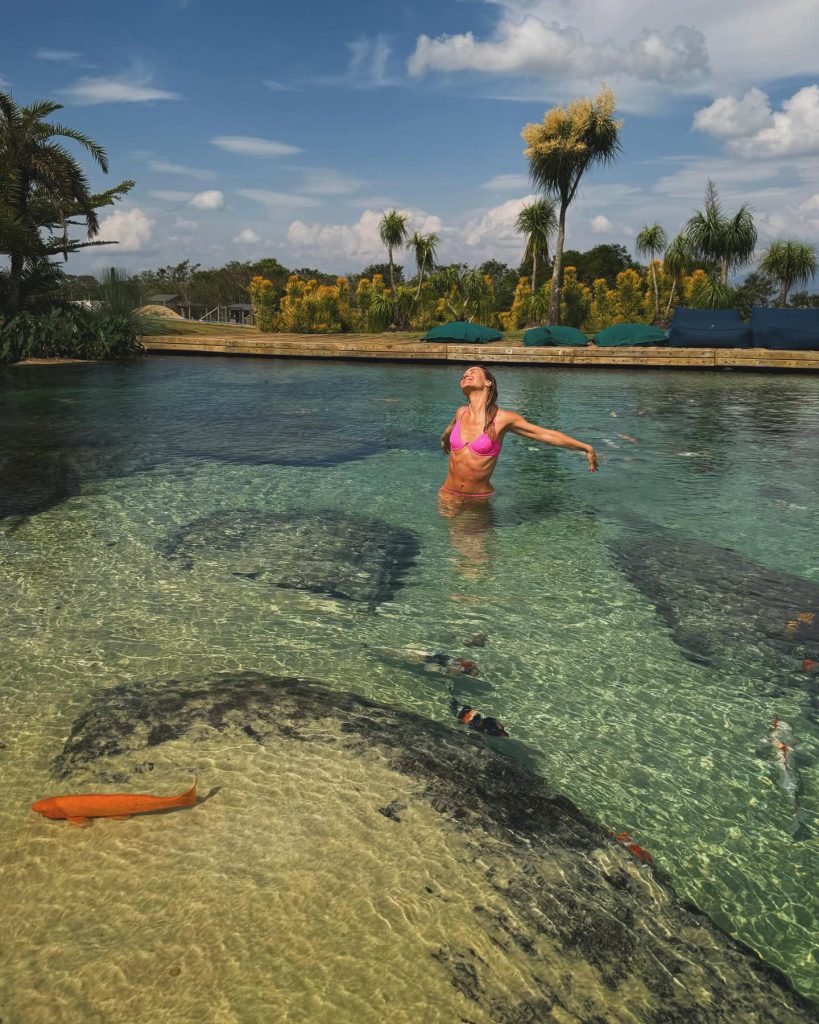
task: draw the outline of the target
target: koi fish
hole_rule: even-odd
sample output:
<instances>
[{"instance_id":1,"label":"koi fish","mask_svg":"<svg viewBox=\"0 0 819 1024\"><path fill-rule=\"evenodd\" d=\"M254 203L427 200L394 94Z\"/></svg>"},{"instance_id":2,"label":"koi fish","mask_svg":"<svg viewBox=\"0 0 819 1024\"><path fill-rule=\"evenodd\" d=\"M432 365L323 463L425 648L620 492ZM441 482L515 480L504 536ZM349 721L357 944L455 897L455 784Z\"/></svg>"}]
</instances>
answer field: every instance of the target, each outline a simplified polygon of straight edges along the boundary
<instances>
[{"instance_id":1,"label":"koi fish","mask_svg":"<svg viewBox=\"0 0 819 1024\"><path fill-rule=\"evenodd\" d=\"M614 836L616 842L625 848L634 856L639 860L650 865L653 864L653 857L649 852L635 843L629 833L624 831Z\"/></svg>"},{"instance_id":2,"label":"koi fish","mask_svg":"<svg viewBox=\"0 0 819 1024\"><path fill-rule=\"evenodd\" d=\"M508 734L501 722L497 718L484 716L468 705L461 706L457 700L453 697L450 703L450 709L460 723L465 725L474 730L498 738L508 738Z\"/></svg>"},{"instance_id":3,"label":"koi fish","mask_svg":"<svg viewBox=\"0 0 819 1024\"><path fill-rule=\"evenodd\" d=\"M809 626L813 624L815 617L815 612L800 612L791 620L786 623L786 632L789 636L795 634L801 624Z\"/></svg>"},{"instance_id":4,"label":"koi fish","mask_svg":"<svg viewBox=\"0 0 819 1024\"><path fill-rule=\"evenodd\" d=\"M777 780L780 790L792 803L794 808L798 808L799 781L795 757L794 746L799 742L794 736L790 725L777 717L773 717L768 732L767 740L774 753L777 771Z\"/></svg>"},{"instance_id":5,"label":"koi fish","mask_svg":"<svg viewBox=\"0 0 819 1024\"><path fill-rule=\"evenodd\" d=\"M618 433L618 437L629 442L636 443L637 439L630 435L623 433Z\"/></svg>"},{"instance_id":6,"label":"koi fish","mask_svg":"<svg viewBox=\"0 0 819 1024\"><path fill-rule=\"evenodd\" d=\"M809 658L805 658L802 662L802 667L803 671L808 672L813 672L819 669L819 661Z\"/></svg>"},{"instance_id":7,"label":"koi fish","mask_svg":"<svg viewBox=\"0 0 819 1024\"><path fill-rule=\"evenodd\" d=\"M197 801L196 780L191 788L176 796L162 797L146 794L90 794L54 796L37 801L30 808L42 817L52 819L66 819L70 824L85 827L89 825L91 818L102 817L123 820L133 815L195 805Z\"/></svg>"}]
</instances>

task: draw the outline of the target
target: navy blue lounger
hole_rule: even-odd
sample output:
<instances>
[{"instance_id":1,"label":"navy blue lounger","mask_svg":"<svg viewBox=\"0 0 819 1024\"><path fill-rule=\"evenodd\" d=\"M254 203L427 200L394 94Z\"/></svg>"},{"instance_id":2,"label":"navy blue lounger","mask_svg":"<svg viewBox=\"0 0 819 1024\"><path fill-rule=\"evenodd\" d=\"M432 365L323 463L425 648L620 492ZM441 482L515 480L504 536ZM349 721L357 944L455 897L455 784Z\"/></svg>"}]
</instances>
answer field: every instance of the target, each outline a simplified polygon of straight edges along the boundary
<instances>
[{"instance_id":1,"label":"navy blue lounger","mask_svg":"<svg viewBox=\"0 0 819 1024\"><path fill-rule=\"evenodd\" d=\"M754 307L751 311L750 325L753 332L754 347L784 350L819 350L819 308L801 309Z\"/></svg>"},{"instance_id":2,"label":"navy blue lounger","mask_svg":"<svg viewBox=\"0 0 819 1024\"><path fill-rule=\"evenodd\" d=\"M752 334L750 326L742 322L738 310L715 310L680 307L676 309L667 340L672 347L734 348L752 348Z\"/></svg>"}]
</instances>

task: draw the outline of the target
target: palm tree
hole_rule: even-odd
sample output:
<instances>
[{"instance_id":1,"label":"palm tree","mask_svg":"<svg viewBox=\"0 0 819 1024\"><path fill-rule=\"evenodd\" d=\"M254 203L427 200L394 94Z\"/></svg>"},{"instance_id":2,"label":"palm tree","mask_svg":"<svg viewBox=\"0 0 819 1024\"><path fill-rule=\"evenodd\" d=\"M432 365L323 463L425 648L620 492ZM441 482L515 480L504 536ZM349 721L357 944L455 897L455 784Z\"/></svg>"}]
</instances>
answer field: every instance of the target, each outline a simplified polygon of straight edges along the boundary
<instances>
[{"instance_id":1,"label":"palm tree","mask_svg":"<svg viewBox=\"0 0 819 1024\"><path fill-rule=\"evenodd\" d=\"M650 226L645 226L636 238L636 250L638 255L648 257L652 275L655 304L655 322L660 321L659 294L655 262L658 256L668 245L668 235L660 224L656 223Z\"/></svg>"},{"instance_id":2,"label":"palm tree","mask_svg":"<svg viewBox=\"0 0 819 1024\"><path fill-rule=\"evenodd\" d=\"M793 286L799 284L806 285L817 272L817 251L815 246L793 240L778 240L772 242L764 253L758 268L779 283L778 305L782 306L786 305L788 293Z\"/></svg>"},{"instance_id":3,"label":"palm tree","mask_svg":"<svg viewBox=\"0 0 819 1024\"><path fill-rule=\"evenodd\" d=\"M523 207L518 214L515 226L517 231L526 236L526 248L523 259L532 258L532 293L536 292L536 281L538 258L541 254L546 262L549 258L549 241L557 226L556 205L551 200L543 198Z\"/></svg>"},{"instance_id":4,"label":"palm tree","mask_svg":"<svg viewBox=\"0 0 819 1024\"><path fill-rule=\"evenodd\" d=\"M420 294L426 269L432 271L439 241L438 235L433 233L425 235L416 231L407 244L408 248L412 248L414 252L418 274L417 298Z\"/></svg>"},{"instance_id":5,"label":"palm tree","mask_svg":"<svg viewBox=\"0 0 819 1024\"><path fill-rule=\"evenodd\" d=\"M621 123L613 119L615 98L610 89L603 89L595 99L581 99L573 101L566 108L556 107L546 112L542 124L529 124L523 129L522 136L527 145L525 152L533 182L547 193L559 198L560 205L550 301L549 320L551 325L559 325L561 272L567 210L576 193L583 174L590 166L610 164L620 150L619 135Z\"/></svg>"},{"instance_id":6,"label":"palm tree","mask_svg":"<svg viewBox=\"0 0 819 1024\"><path fill-rule=\"evenodd\" d=\"M64 258L83 246L104 243L68 241L68 228L74 225L71 216L81 217L85 223L87 238L91 239L100 231L96 210L101 206L110 205L133 186L133 182L125 182L107 192L96 195L90 191L88 180L79 164L58 140L64 138L75 141L88 152L103 172L108 173L106 152L85 134L65 126L46 122L45 118L63 108L61 104L43 99L21 108L10 94L0 91L0 252L9 256L6 304L12 315L20 309L21 287L27 267L62 252ZM44 240L40 233L40 228L59 232Z\"/></svg>"},{"instance_id":7,"label":"palm tree","mask_svg":"<svg viewBox=\"0 0 819 1024\"><path fill-rule=\"evenodd\" d=\"M383 215L379 223L379 232L382 243L387 247L390 273L390 283L393 300L396 296L394 276L393 249L403 248L406 242L408 232L407 227L407 216L394 209Z\"/></svg>"},{"instance_id":8,"label":"palm tree","mask_svg":"<svg viewBox=\"0 0 819 1024\"><path fill-rule=\"evenodd\" d=\"M750 210L746 204L742 205L733 217L727 217L723 214L715 185L709 180L707 184L703 210L695 212L687 223L685 231L695 257L719 266L721 284L727 288L730 270L739 268L748 263L753 255L757 239L757 231Z\"/></svg>"},{"instance_id":9,"label":"palm tree","mask_svg":"<svg viewBox=\"0 0 819 1024\"><path fill-rule=\"evenodd\" d=\"M666 250L663 260L664 268L672 277L672 284L667 305L664 316L667 321L672 306L676 290L681 286L682 279L685 274L689 273L694 262L692 251L685 233L680 233L673 240Z\"/></svg>"}]
</instances>

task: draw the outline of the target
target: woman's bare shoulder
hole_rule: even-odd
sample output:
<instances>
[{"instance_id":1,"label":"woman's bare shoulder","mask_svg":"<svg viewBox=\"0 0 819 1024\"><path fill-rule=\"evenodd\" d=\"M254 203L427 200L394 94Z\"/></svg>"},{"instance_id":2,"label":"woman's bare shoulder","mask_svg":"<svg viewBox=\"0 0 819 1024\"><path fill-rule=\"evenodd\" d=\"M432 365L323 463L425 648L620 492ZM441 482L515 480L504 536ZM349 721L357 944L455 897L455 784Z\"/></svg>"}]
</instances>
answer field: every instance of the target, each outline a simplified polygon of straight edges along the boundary
<instances>
[{"instance_id":1,"label":"woman's bare shoulder","mask_svg":"<svg viewBox=\"0 0 819 1024\"><path fill-rule=\"evenodd\" d=\"M498 408L496 415L496 418L501 425L510 423L520 418L518 414L511 410Z\"/></svg>"}]
</instances>

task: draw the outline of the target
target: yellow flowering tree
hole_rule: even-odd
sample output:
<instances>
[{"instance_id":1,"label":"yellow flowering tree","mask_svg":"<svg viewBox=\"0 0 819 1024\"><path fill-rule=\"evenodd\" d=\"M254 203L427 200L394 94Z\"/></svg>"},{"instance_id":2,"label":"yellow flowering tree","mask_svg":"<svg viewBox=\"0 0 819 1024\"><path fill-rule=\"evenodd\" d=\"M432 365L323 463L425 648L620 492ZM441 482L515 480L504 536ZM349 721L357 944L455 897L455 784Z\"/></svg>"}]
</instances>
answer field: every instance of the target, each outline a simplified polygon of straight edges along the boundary
<instances>
[{"instance_id":1,"label":"yellow flowering tree","mask_svg":"<svg viewBox=\"0 0 819 1024\"><path fill-rule=\"evenodd\" d=\"M683 277L679 305L685 305L695 308L705 308L708 304L707 297L712 289L708 274L703 269L697 269L691 274Z\"/></svg>"},{"instance_id":2,"label":"yellow flowering tree","mask_svg":"<svg viewBox=\"0 0 819 1024\"><path fill-rule=\"evenodd\" d=\"M529 310L532 293L531 285L527 277L520 277L514 293L512 305L508 312L500 313L499 317L502 327L506 330L518 330L525 326L529 318Z\"/></svg>"},{"instance_id":3,"label":"yellow flowering tree","mask_svg":"<svg viewBox=\"0 0 819 1024\"><path fill-rule=\"evenodd\" d=\"M643 322L647 319L644 314L644 304L645 290L644 281L634 269L628 269L617 274L615 292L615 322Z\"/></svg>"},{"instance_id":4,"label":"yellow flowering tree","mask_svg":"<svg viewBox=\"0 0 819 1024\"><path fill-rule=\"evenodd\" d=\"M616 322L616 292L609 288L605 278L599 278L594 281L591 291L591 299L588 317L582 328L590 333L595 333Z\"/></svg>"},{"instance_id":5,"label":"yellow flowering tree","mask_svg":"<svg viewBox=\"0 0 819 1024\"><path fill-rule=\"evenodd\" d=\"M266 332L275 331L277 326L276 297L275 291L271 281L261 276L252 277L248 290L253 310L255 326L261 331Z\"/></svg>"},{"instance_id":6,"label":"yellow flowering tree","mask_svg":"<svg viewBox=\"0 0 819 1024\"><path fill-rule=\"evenodd\" d=\"M573 327L580 328L588 318L591 307L591 294L589 288L577 279L576 267L568 266L564 270L563 284L561 290L561 323Z\"/></svg>"},{"instance_id":7,"label":"yellow flowering tree","mask_svg":"<svg viewBox=\"0 0 819 1024\"><path fill-rule=\"evenodd\" d=\"M346 279L338 278L335 285L319 285L315 279L304 281L296 275L291 275L280 303L279 320L279 330L300 333L339 333L349 330L352 322L349 300L349 288Z\"/></svg>"},{"instance_id":8,"label":"yellow flowering tree","mask_svg":"<svg viewBox=\"0 0 819 1024\"><path fill-rule=\"evenodd\" d=\"M393 321L394 305L390 291L381 274L374 274L372 278L361 277L356 288L355 309L353 316L353 323L356 330L378 333L387 330Z\"/></svg>"}]
</instances>

